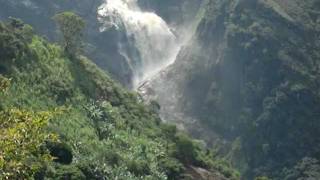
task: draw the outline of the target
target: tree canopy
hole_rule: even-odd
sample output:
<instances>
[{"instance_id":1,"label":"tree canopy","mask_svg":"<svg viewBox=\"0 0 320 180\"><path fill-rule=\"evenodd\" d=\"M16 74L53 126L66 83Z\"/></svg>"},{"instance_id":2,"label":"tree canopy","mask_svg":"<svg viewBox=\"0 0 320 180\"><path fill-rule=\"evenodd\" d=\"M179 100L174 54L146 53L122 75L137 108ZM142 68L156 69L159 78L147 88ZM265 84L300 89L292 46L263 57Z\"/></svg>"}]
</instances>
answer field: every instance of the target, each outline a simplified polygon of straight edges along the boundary
<instances>
[{"instance_id":1,"label":"tree canopy","mask_svg":"<svg viewBox=\"0 0 320 180\"><path fill-rule=\"evenodd\" d=\"M76 14L72 12L64 12L62 13L56 14L53 18L57 24L63 36L64 44L64 48L65 52L69 55L74 56L81 50L82 43L83 31L85 27L85 23L83 19L79 16Z\"/></svg>"}]
</instances>

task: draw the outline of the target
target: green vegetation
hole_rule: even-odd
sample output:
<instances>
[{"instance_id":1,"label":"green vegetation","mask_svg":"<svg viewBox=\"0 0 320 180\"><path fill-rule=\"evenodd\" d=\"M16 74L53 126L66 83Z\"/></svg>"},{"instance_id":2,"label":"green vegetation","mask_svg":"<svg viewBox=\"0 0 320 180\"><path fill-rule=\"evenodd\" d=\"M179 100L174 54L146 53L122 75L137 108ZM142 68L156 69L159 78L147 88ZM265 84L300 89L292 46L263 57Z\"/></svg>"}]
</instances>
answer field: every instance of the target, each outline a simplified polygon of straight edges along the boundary
<instances>
[{"instance_id":1,"label":"green vegetation","mask_svg":"<svg viewBox=\"0 0 320 180\"><path fill-rule=\"evenodd\" d=\"M319 121L320 91L320 65L319 16L319 1L312 0L302 1L285 1L281 0L253 1L214 0L207 2L206 8L195 35L196 42L192 43L181 52L181 58L176 60L176 67L173 67L169 81L173 82L184 94L180 100L185 112L194 116L202 121L203 126L219 134L221 138L229 143L221 144L222 154L226 154L229 159L234 159L234 163L243 173L245 179L254 179L256 176L266 180L265 176L276 180L291 179L319 179L318 171L320 149L318 145L320 141L320 126ZM213 66L208 67L207 62ZM179 77L172 77L172 74Z\"/></svg>"},{"instance_id":2,"label":"green vegetation","mask_svg":"<svg viewBox=\"0 0 320 180\"><path fill-rule=\"evenodd\" d=\"M124 38L125 30L113 29L100 33L95 11L100 4L100 0L86 1L73 0L65 1L39 0L29 1L11 0L1 1L0 19L16 15L33 24L37 31L53 40L55 36L54 22L49 20L55 13L70 10L74 11L84 16L88 23L88 41L86 50L91 60L81 55L83 33L85 24L82 19L72 12L61 13L53 17L64 41L62 47L51 43L33 34L33 28L14 18L8 22L0 24L0 104L1 138L5 138L0 144L0 176L14 179L13 175L26 178L31 176L50 179L116 179L182 179L193 178L192 167L200 167L221 174L227 179L239 179L239 174L232 169L230 163L241 171L244 179L275 180L320 179L320 125L319 121L320 93L320 40L320 0L237 0L138 0L139 6L159 14L165 21L174 26L189 25L190 20L196 20L197 30L189 44L182 48L177 60L170 68L167 79L162 79L166 84L165 90L170 87L177 88L179 93L178 103L186 114L200 120L199 126L194 126L197 137L211 137L203 139L217 143L217 151L208 150L200 143L179 132L175 126L161 123L159 116L159 104L151 102L149 108L142 104L136 94L126 91L95 65L92 60L111 73L125 84L130 82L132 72L124 57L117 50L119 41L124 44L123 50L129 55L137 54L131 38ZM21 125L33 141L25 140L20 150L10 136L23 133L17 131ZM59 142L47 142L48 134L58 134ZM202 1L203 5L196 19L195 14ZM12 153L24 153L26 156L13 156ZM49 117L43 117L43 112L53 115ZM228 161L219 159L220 155L224 156ZM183 35L176 26L178 36ZM31 163L35 165L29 169ZM12 144L11 148L6 145Z\"/></svg>"},{"instance_id":3,"label":"green vegetation","mask_svg":"<svg viewBox=\"0 0 320 180\"><path fill-rule=\"evenodd\" d=\"M161 123L158 115L153 107L146 107L139 99L137 95L124 89L110 78L107 74L85 57L81 56L69 56L58 46L50 43L35 35L30 35L30 27L17 20L12 20L7 23L0 23L0 51L1 58L0 65L1 81L0 112L1 130L0 157L1 176L24 178L29 178L33 176L37 179L117 179L178 179L188 173L187 168L191 166L198 166L226 176L231 179L239 179L239 175L227 164L213 156L201 145L180 132L173 126ZM22 138L15 142L13 137ZM13 157L17 150L20 155ZM56 134L59 139L55 138L51 134ZM22 170L20 174L14 172ZM11 85L7 78L11 79Z\"/></svg>"},{"instance_id":4,"label":"green vegetation","mask_svg":"<svg viewBox=\"0 0 320 180\"><path fill-rule=\"evenodd\" d=\"M67 54L73 56L80 52L82 44L83 30L85 26L85 23L83 19L74 13L72 12L64 12L54 16L53 18L56 22L63 36L64 42L64 49Z\"/></svg>"},{"instance_id":5,"label":"green vegetation","mask_svg":"<svg viewBox=\"0 0 320 180\"><path fill-rule=\"evenodd\" d=\"M46 112L35 113L16 109L9 109L11 110L1 112L0 115L1 130L0 135L0 179L27 179L31 177L43 167L46 163L51 161L52 159L48 151L41 147L48 141L56 140L57 138L53 134L47 133L43 130L45 129L49 119L50 113Z\"/></svg>"},{"instance_id":6,"label":"green vegetation","mask_svg":"<svg viewBox=\"0 0 320 180\"><path fill-rule=\"evenodd\" d=\"M49 112L41 112L37 113L19 110L19 109L12 108L12 109L0 111L0 179L28 179L34 176L35 173L52 160L52 158L47 150L43 146L47 141L56 142L58 138L53 134L45 132L45 129L48 123L49 119L53 114ZM1 76L0 77L0 99L6 98L5 94L10 85L10 80Z\"/></svg>"},{"instance_id":7,"label":"green vegetation","mask_svg":"<svg viewBox=\"0 0 320 180\"><path fill-rule=\"evenodd\" d=\"M8 79L4 77L1 75L0 76L0 91L1 93L5 93L10 86L10 79Z\"/></svg>"}]
</instances>

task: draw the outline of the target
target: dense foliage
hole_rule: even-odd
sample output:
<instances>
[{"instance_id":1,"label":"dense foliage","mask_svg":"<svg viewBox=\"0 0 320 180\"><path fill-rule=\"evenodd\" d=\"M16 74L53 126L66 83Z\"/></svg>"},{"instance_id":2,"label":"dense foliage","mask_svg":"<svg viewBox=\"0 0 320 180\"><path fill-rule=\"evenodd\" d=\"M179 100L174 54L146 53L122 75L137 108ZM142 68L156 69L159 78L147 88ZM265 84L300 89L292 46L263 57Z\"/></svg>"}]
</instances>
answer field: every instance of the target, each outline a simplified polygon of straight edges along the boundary
<instances>
[{"instance_id":1,"label":"dense foliage","mask_svg":"<svg viewBox=\"0 0 320 180\"><path fill-rule=\"evenodd\" d=\"M26 111L22 111L17 109L11 109L7 111L2 111L0 114L1 131L0 136L0 178L7 179L26 179L32 177L37 172L44 166L47 165L44 163L50 162L52 159L49 153L45 149L40 147L47 141L56 139L53 135L46 133L44 129L45 129L47 124L50 113L45 112L37 113L30 112Z\"/></svg>"},{"instance_id":2,"label":"dense foliage","mask_svg":"<svg viewBox=\"0 0 320 180\"><path fill-rule=\"evenodd\" d=\"M64 42L64 49L66 53L72 56L76 56L75 55L80 52L82 45L83 32L85 25L85 23L83 19L74 13L72 12L62 12L64 13L56 14L53 18L56 22L62 34Z\"/></svg>"},{"instance_id":3,"label":"dense foliage","mask_svg":"<svg viewBox=\"0 0 320 180\"><path fill-rule=\"evenodd\" d=\"M45 142L51 141L52 142L57 142L57 137L53 134L45 132L46 127L49 119L53 114L49 112L41 112L37 113L25 111L13 108L13 109L4 110L0 111L0 130L1 128L0 137L0 179L28 179L34 176L35 173L52 160L52 158L46 148L44 148ZM10 84L10 80L0 75L0 99L3 101L6 96L5 94Z\"/></svg>"},{"instance_id":4,"label":"dense foliage","mask_svg":"<svg viewBox=\"0 0 320 180\"><path fill-rule=\"evenodd\" d=\"M52 17L59 13L66 11L69 12L71 11L81 16L86 22L86 28L84 31L89 33L84 34L85 42L81 44L84 48L84 53L93 61L99 65L99 67L110 72L113 78L118 80L122 83L126 85L130 84L131 79L130 77L132 73L130 69L129 65L126 61L125 57L118 52L118 42L121 41L128 45L129 41L124 35L124 30L118 31L114 29L104 32L100 32L100 24L97 19L97 9L103 2L103 0L91 0L87 1L77 0L32 0L28 1L14 0L8 1L0 1L0 20L6 20L10 17L14 17L22 19L25 22L31 25L40 36L44 36L52 41L60 41L62 40L61 36L57 36L57 32L56 23L52 21ZM132 46L127 50L129 54L133 47Z\"/></svg>"},{"instance_id":5,"label":"dense foliage","mask_svg":"<svg viewBox=\"0 0 320 180\"><path fill-rule=\"evenodd\" d=\"M193 166L205 168L220 175L233 179L238 179L239 175L226 163L215 156L198 142L177 131L174 126L161 123L158 115L154 109L145 106L136 94L129 92L110 79L108 75L85 57L81 56L67 56L59 46L49 43L43 39L25 30L28 26L14 19L7 23L1 23L0 36L1 52L11 52L1 55L0 67L2 76L11 77L11 85L1 78L1 88L7 88L5 96L0 102L1 138L7 140L0 143L1 151L1 174L16 171L10 164L20 162L18 168L25 167L32 162L31 169L22 169L27 176L33 176L37 179L167 179L176 179L187 176L189 167ZM51 132L58 135L60 141L48 141L46 137L51 137ZM58 115L50 116L50 120L45 112L53 112L58 109ZM13 157L12 150L17 150L20 156ZM13 137L20 138L22 145L16 143ZM6 145L12 142L12 146ZM27 132L28 137L23 135ZM12 122L10 126L5 125Z\"/></svg>"},{"instance_id":6,"label":"dense foliage","mask_svg":"<svg viewBox=\"0 0 320 180\"><path fill-rule=\"evenodd\" d=\"M18 169L23 168L21 177L31 176L50 179L200 179L199 171L203 173L207 170L217 179L239 179L238 173L232 170L228 162L217 158L223 156L241 171L244 179L269 180L320 179L320 125L319 121L320 93L320 52L320 4L318 0L151 0L137 0L141 8L156 12L172 25L189 25L189 20L193 20L201 1L204 3L197 17L197 30L190 43L183 47L174 64L165 72L161 73L160 90L166 91L158 96L170 107L175 99L179 118L182 113L183 122L191 123L190 132L216 146L217 150L208 150L203 143L191 139L171 125L161 123L158 114L160 106L153 101L147 108L136 94L126 91L88 59L83 56L66 56L67 49L72 49L71 54L78 51L83 25L82 19L69 12L57 15L56 19L65 35L65 40L72 42L72 47L65 49L60 47L34 35L31 27L16 19L12 19L7 23L0 23L0 106L1 138L9 135L0 145L0 173L10 175ZM85 1L72 0L66 1L35 0L31 1L10 0L1 2L0 18L11 16L19 16L36 26L38 31L54 40L56 30L50 18L56 13L70 8L85 17L89 34L85 52L101 67L107 69L123 83L128 83L132 74L125 57L118 53L118 42L125 44L124 52L128 54L137 52L125 35L125 28L113 29L100 33L95 10L101 4L101 0ZM18 126L23 126L34 141L24 141L24 148L20 149L26 156L11 156L13 151L2 143L9 143L16 145L11 136L16 135ZM60 141L54 142L47 142L50 133L58 133ZM42 112L51 113L58 109L62 109L58 116L43 117ZM11 126L2 127L3 122L10 122ZM28 170L30 162L37 167ZM7 121L13 118L22 123ZM47 151L54 159L49 158Z\"/></svg>"},{"instance_id":7,"label":"dense foliage","mask_svg":"<svg viewBox=\"0 0 320 180\"><path fill-rule=\"evenodd\" d=\"M183 95L179 100L179 104L183 104L182 108L185 113L201 120L204 127L210 126L222 139L229 142L226 149L231 149L231 152L226 153L228 157L236 159L235 164L246 173L246 178L251 179L258 176L267 176L273 179L290 179L309 178L318 179L320 132L319 114L320 98L319 92L320 66L319 16L320 6L319 1L314 0L300 1L295 0L289 1L285 0L259 1L244 0L240 1L211 0L206 3L206 9L200 21L194 40L181 51L175 64L164 81L172 82ZM219 147L224 147L226 143L221 143Z\"/></svg>"}]
</instances>

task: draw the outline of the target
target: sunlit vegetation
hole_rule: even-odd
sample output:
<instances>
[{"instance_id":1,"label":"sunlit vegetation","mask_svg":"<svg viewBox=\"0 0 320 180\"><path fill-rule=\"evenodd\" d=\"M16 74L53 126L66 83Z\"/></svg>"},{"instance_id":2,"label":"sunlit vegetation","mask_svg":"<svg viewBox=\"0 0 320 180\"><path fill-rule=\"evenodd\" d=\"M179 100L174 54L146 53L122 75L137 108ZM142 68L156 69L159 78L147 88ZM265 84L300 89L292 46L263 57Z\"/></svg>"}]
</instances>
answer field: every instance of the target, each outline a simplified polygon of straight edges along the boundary
<instances>
[{"instance_id":1,"label":"sunlit vegetation","mask_svg":"<svg viewBox=\"0 0 320 180\"><path fill-rule=\"evenodd\" d=\"M9 179L26 179L31 177L49 162L53 159L52 158L44 146L46 141L50 141L57 140L57 137L45 131L50 116L50 112L44 112L36 113L14 109L0 112L0 126L1 130L0 135L0 178Z\"/></svg>"},{"instance_id":2,"label":"sunlit vegetation","mask_svg":"<svg viewBox=\"0 0 320 180\"><path fill-rule=\"evenodd\" d=\"M104 72L84 56L68 56L60 46L49 43L45 40L31 33L29 26L18 20L13 20L7 23L0 23L0 38L1 52L7 52L1 54L0 69L2 75L0 79L1 94L0 109L1 130L0 155L1 177L16 178L77 179L177 179L186 176L188 166L202 167L226 176L231 179L238 179L239 175L230 165L214 156L202 145L180 132L173 126L162 123L154 108L145 106L135 93L129 92L115 82ZM56 108L59 113L55 115Z\"/></svg>"},{"instance_id":3,"label":"sunlit vegetation","mask_svg":"<svg viewBox=\"0 0 320 180\"><path fill-rule=\"evenodd\" d=\"M46 164L53 160L53 158L45 146L45 142L57 142L58 140L57 136L51 133L44 131L47 127L49 120L53 115L55 113L45 112L40 112L36 113L31 111L20 110L13 107L12 109L0 110L0 179L28 179L32 177L42 168L46 166ZM0 99L4 100L7 98L5 94L10 87L10 80L4 77L0 76Z\"/></svg>"},{"instance_id":4,"label":"sunlit vegetation","mask_svg":"<svg viewBox=\"0 0 320 180\"><path fill-rule=\"evenodd\" d=\"M0 0L0 19L16 15L33 24L35 29L18 19L12 18L0 23L0 179L118 179L122 180L149 179L195 179L193 170L198 168L213 175L215 179L240 179L240 174L232 168L239 169L243 180L281 180L320 179L320 53L320 0L314 0L155 0L136 0L141 9L154 12L170 25L174 34L182 40L194 20L195 31L189 41L181 49L176 61L168 70L168 79L161 79L167 87L173 86L179 93L178 103L187 116L199 120L190 132L200 137L210 131L209 138L203 138L216 146L212 150L199 141L193 139L173 125L162 123L158 114L163 107L153 100L147 107L136 93L128 91L112 79L108 73L99 68L109 69L111 74L129 87L132 76L131 68L123 54L139 59L139 53L135 45L136 37L127 35L126 28L114 26L100 33L100 23L95 12L102 2L98 0L87 1L73 0L64 1L40 0ZM123 50L119 52L119 42ZM170 92L164 92L170 98ZM215 135L211 140L211 131ZM84 51L91 59L84 56ZM34 32L42 33L41 37ZM60 43L48 42L55 40Z\"/></svg>"}]
</instances>

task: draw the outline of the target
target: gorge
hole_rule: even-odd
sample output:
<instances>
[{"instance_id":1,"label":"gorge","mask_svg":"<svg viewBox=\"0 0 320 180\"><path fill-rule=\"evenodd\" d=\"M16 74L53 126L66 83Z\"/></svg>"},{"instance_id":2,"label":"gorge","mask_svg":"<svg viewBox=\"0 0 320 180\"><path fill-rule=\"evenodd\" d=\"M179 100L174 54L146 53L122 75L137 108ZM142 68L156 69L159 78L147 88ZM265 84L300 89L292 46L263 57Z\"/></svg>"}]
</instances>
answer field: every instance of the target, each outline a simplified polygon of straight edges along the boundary
<instances>
[{"instance_id":1,"label":"gorge","mask_svg":"<svg viewBox=\"0 0 320 180\"><path fill-rule=\"evenodd\" d=\"M55 112L62 109L48 124L46 131L58 134L62 144L46 144L38 147L46 146L58 158L44 167L38 175L50 179L116 179L171 179L266 180L320 180L320 80L320 2L316 0L110 0L69 0L63 1L41 0L0 0L0 122L16 118L16 111L30 112L28 117L42 111ZM80 52L73 57L64 52L61 32L52 19L53 15L66 11L75 17L80 16L86 24L83 35ZM10 135L8 127L0 126L6 133L0 135ZM3 159L0 150L0 167L4 167Z\"/></svg>"}]
</instances>

